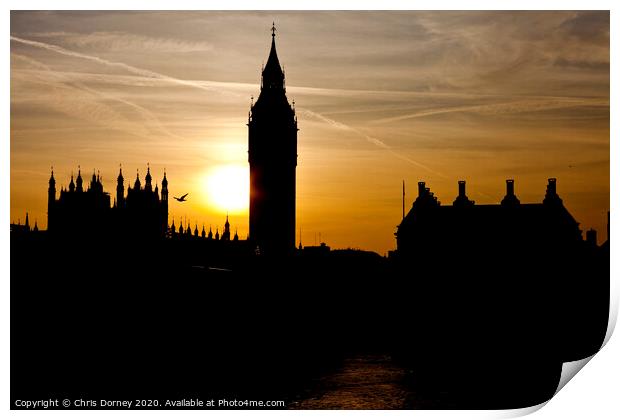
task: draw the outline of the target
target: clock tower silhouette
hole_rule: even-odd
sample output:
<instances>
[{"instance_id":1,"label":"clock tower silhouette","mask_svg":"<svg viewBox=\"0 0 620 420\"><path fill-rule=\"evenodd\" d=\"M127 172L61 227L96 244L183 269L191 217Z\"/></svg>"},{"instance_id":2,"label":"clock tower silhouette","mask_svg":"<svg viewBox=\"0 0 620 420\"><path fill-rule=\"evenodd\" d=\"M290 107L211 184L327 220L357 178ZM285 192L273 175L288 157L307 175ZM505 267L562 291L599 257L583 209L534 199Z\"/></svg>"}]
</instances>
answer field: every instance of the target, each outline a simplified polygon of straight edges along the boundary
<instances>
[{"instance_id":1,"label":"clock tower silhouette","mask_svg":"<svg viewBox=\"0 0 620 420\"><path fill-rule=\"evenodd\" d=\"M275 24L272 28L272 39L271 48L267 62L262 71L261 90L257 101L251 105L248 122L249 136L248 140L249 146L250 182L249 237L262 255L285 255L293 252L295 248L296 184L297 148L297 121L294 108L286 98L285 76L278 59L275 41Z\"/></svg>"}]
</instances>

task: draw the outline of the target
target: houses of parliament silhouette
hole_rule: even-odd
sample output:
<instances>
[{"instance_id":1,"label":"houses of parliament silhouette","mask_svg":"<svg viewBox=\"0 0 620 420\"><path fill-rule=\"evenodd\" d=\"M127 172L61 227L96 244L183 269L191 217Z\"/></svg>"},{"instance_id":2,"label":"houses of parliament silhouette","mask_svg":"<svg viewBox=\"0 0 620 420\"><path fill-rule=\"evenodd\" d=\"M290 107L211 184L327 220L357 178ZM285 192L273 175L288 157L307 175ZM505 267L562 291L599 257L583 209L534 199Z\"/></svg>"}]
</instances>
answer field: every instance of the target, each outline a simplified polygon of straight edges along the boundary
<instances>
[{"instance_id":1,"label":"houses of parliament silhouette","mask_svg":"<svg viewBox=\"0 0 620 420\"><path fill-rule=\"evenodd\" d=\"M181 220L178 231L173 218L172 225L168 226L168 181L165 170L161 182L161 193L157 183L153 189L150 167L147 168L143 187L138 172L133 187L127 186L125 195L124 177L121 168L117 178L116 192L112 207L110 194L104 191L102 178L99 173L93 172L88 188L84 187L80 168L75 181L72 174L68 188L61 187L59 197L56 199L56 181L52 169L48 189L48 232L52 235L87 236L91 237L114 235L139 239L188 238L192 237L205 239L226 241L239 239L237 233L231 238L230 224L227 215L222 234L217 227L214 235L211 229L206 233L204 223L200 233L196 222L193 231L187 220L184 228Z\"/></svg>"},{"instance_id":2,"label":"houses of parliament silhouette","mask_svg":"<svg viewBox=\"0 0 620 420\"><path fill-rule=\"evenodd\" d=\"M75 181L72 175L67 189L61 187L59 197L56 199L56 181L52 169L48 189L48 232L53 235L82 235L97 236L111 234L148 238L165 237L168 231L168 182L165 171L161 183L161 194L157 183L153 189L150 167L148 167L143 187L138 172L133 187L128 186L125 193L124 177L121 168L117 178L116 193L112 207L110 194L104 191L102 178L99 173L94 172L87 189L84 184L80 168Z\"/></svg>"}]
</instances>

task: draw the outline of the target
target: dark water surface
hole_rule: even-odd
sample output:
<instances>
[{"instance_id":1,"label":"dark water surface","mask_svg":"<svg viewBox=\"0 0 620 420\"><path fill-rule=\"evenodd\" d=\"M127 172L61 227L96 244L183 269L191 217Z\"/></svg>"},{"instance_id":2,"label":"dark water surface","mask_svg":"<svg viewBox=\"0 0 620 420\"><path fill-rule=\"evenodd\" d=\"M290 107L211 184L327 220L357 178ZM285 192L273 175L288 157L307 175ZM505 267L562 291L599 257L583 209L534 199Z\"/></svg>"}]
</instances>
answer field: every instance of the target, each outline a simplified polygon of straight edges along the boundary
<instances>
[{"instance_id":1,"label":"dark water surface","mask_svg":"<svg viewBox=\"0 0 620 420\"><path fill-rule=\"evenodd\" d=\"M377 354L360 354L346 359L341 369L313 380L310 386L295 400L288 407L292 409L416 409L450 408L446 400L447 395L442 392L435 392L433 396L417 391L411 381L415 373L400 366L392 360L389 355Z\"/></svg>"}]
</instances>

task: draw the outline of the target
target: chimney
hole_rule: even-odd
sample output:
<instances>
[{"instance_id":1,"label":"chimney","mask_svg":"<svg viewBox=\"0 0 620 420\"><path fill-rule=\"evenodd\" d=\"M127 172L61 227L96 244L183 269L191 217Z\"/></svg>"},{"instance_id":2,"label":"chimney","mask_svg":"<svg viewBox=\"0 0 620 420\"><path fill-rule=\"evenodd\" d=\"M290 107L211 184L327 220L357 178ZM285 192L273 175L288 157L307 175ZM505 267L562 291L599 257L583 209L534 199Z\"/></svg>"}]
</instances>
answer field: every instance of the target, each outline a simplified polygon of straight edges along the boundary
<instances>
[{"instance_id":1,"label":"chimney","mask_svg":"<svg viewBox=\"0 0 620 420\"><path fill-rule=\"evenodd\" d=\"M465 188L466 182L464 181L458 181L458 193L459 197L466 197L466 192Z\"/></svg>"},{"instance_id":2,"label":"chimney","mask_svg":"<svg viewBox=\"0 0 620 420\"><path fill-rule=\"evenodd\" d=\"M593 229L589 229L586 233L586 243L593 246L597 246L597 231Z\"/></svg>"},{"instance_id":3,"label":"chimney","mask_svg":"<svg viewBox=\"0 0 620 420\"><path fill-rule=\"evenodd\" d=\"M556 189L556 178L548 178L548 184L546 190L545 198L543 200L543 204L556 205L561 205L562 201L557 194Z\"/></svg>"},{"instance_id":4,"label":"chimney","mask_svg":"<svg viewBox=\"0 0 620 420\"><path fill-rule=\"evenodd\" d=\"M556 178L549 178L548 180L547 193L548 195L552 195L555 196L556 194Z\"/></svg>"},{"instance_id":5,"label":"chimney","mask_svg":"<svg viewBox=\"0 0 620 420\"><path fill-rule=\"evenodd\" d=\"M418 182L418 196L423 196L426 190L425 186L425 182Z\"/></svg>"},{"instance_id":6,"label":"chimney","mask_svg":"<svg viewBox=\"0 0 620 420\"><path fill-rule=\"evenodd\" d=\"M506 180L506 196L514 196L514 181L513 179L510 179Z\"/></svg>"}]
</instances>

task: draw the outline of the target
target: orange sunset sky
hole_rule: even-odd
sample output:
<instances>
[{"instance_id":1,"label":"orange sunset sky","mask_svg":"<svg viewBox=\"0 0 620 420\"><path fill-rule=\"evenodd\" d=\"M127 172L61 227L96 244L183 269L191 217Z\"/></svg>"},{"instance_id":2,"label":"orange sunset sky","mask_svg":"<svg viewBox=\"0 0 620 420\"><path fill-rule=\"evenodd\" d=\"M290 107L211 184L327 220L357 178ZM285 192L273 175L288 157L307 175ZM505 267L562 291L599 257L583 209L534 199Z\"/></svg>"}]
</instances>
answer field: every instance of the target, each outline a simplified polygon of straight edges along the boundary
<instances>
[{"instance_id":1,"label":"orange sunset sky","mask_svg":"<svg viewBox=\"0 0 620 420\"><path fill-rule=\"evenodd\" d=\"M46 229L47 182L53 165L58 188L66 186L79 164L87 181L96 169L103 177L104 190L114 193L120 163L127 183L133 183L138 168L142 180L149 162L154 181L160 182L166 168L171 197L189 193L187 203L170 202L170 222L185 220L221 229L228 211L232 227L244 239L248 229L247 119L252 96L259 95L261 65L267 60L271 39L270 25L275 21L278 54L285 71L289 102L294 100L299 122L297 184L297 227L306 246L320 238L334 248L352 247L384 252L395 247L394 232L401 219L401 183L406 180L408 210L416 196L416 182L424 180L443 204L451 204L457 194L457 180L467 180L467 195L478 203L498 203L505 193L505 179L514 177L516 193L522 203L542 201L548 177L558 178L558 193L583 230L593 227L599 231L599 241L605 240L609 204L610 130L609 12L550 11L546 12L174 12L23 12L11 12L11 220L16 222L29 212L31 223Z\"/></svg>"}]
</instances>

